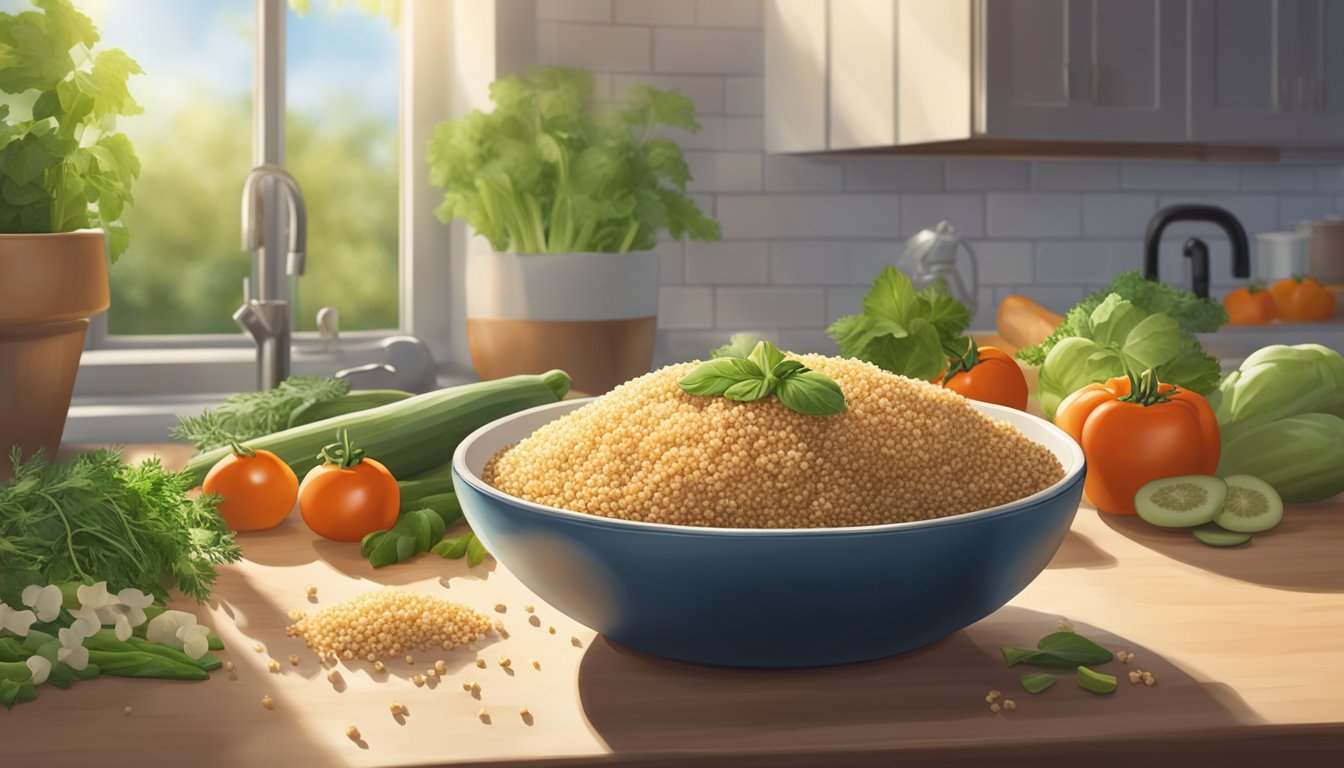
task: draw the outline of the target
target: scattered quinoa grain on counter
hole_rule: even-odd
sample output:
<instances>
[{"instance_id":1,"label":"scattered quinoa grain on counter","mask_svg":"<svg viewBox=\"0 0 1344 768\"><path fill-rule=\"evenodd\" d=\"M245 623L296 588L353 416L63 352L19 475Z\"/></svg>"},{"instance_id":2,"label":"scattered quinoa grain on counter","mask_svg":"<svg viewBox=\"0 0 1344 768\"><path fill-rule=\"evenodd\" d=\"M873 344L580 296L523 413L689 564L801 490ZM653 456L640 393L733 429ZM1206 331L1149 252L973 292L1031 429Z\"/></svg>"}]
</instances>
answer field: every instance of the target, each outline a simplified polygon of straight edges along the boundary
<instances>
[{"instance_id":1,"label":"scattered quinoa grain on counter","mask_svg":"<svg viewBox=\"0 0 1344 768\"><path fill-rule=\"evenodd\" d=\"M386 671L384 663L380 660L374 662L374 670L377 672L382 673Z\"/></svg>"},{"instance_id":2,"label":"scattered quinoa grain on counter","mask_svg":"<svg viewBox=\"0 0 1344 768\"><path fill-rule=\"evenodd\" d=\"M790 356L839 383L848 404L842 413L824 416L803 415L770 398L748 402L690 395L677 384L699 363L674 364L640 377L542 427L488 460L481 477L500 491L533 502L598 516L680 525L761 528L802 528L892 523L955 515L1016 501L1052 485L1063 476L1063 467L1049 450L1023 436L1014 426L986 417L955 392L888 373L863 361L814 355ZM956 450L949 450L947 435L957 435Z\"/></svg>"},{"instance_id":3,"label":"scattered quinoa grain on counter","mask_svg":"<svg viewBox=\"0 0 1344 768\"><path fill-rule=\"evenodd\" d=\"M435 672L440 675L446 674L447 671L445 662L442 660L436 660L434 667Z\"/></svg>"},{"instance_id":4,"label":"scattered quinoa grain on counter","mask_svg":"<svg viewBox=\"0 0 1344 768\"><path fill-rule=\"evenodd\" d=\"M124 715L129 716L133 713L133 708L128 705L124 707Z\"/></svg>"},{"instance_id":5,"label":"scattered quinoa grain on counter","mask_svg":"<svg viewBox=\"0 0 1344 768\"><path fill-rule=\"evenodd\" d=\"M308 586L306 590L306 595L311 598L316 597L318 593L318 588L315 586Z\"/></svg>"},{"instance_id":6,"label":"scattered quinoa grain on counter","mask_svg":"<svg viewBox=\"0 0 1344 768\"><path fill-rule=\"evenodd\" d=\"M417 687L422 687L426 684L426 679L423 675L417 674L413 676L412 680Z\"/></svg>"},{"instance_id":7,"label":"scattered quinoa grain on counter","mask_svg":"<svg viewBox=\"0 0 1344 768\"><path fill-rule=\"evenodd\" d=\"M394 716L401 715L405 714L405 709L399 702L395 702L390 705L390 713Z\"/></svg>"},{"instance_id":8,"label":"scattered quinoa grain on counter","mask_svg":"<svg viewBox=\"0 0 1344 768\"><path fill-rule=\"evenodd\" d=\"M278 673L280 670L280 666L279 662L275 658L270 658L267 663L268 670L273 673Z\"/></svg>"},{"instance_id":9,"label":"scattered quinoa grain on counter","mask_svg":"<svg viewBox=\"0 0 1344 768\"><path fill-rule=\"evenodd\" d=\"M275 701L271 695L267 694L261 698L261 706L267 710L273 710L275 707Z\"/></svg>"},{"instance_id":10,"label":"scattered quinoa grain on counter","mask_svg":"<svg viewBox=\"0 0 1344 768\"><path fill-rule=\"evenodd\" d=\"M1005 711L1014 711L1016 708L1015 702L1010 699L1005 699L1002 704L1002 709Z\"/></svg>"},{"instance_id":11,"label":"scattered quinoa grain on counter","mask_svg":"<svg viewBox=\"0 0 1344 768\"><path fill-rule=\"evenodd\" d=\"M988 703L993 703L1002 696L1001 692L998 690L990 690L985 697L985 701Z\"/></svg>"},{"instance_id":12,"label":"scattered quinoa grain on counter","mask_svg":"<svg viewBox=\"0 0 1344 768\"><path fill-rule=\"evenodd\" d=\"M989 707L990 711L994 713L999 713L1002 708L1000 704L996 703L991 703Z\"/></svg>"},{"instance_id":13,"label":"scattered quinoa grain on counter","mask_svg":"<svg viewBox=\"0 0 1344 768\"><path fill-rule=\"evenodd\" d=\"M576 636L571 636L571 644L575 647L582 647L582 643L580 639Z\"/></svg>"},{"instance_id":14,"label":"scattered quinoa grain on counter","mask_svg":"<svg viewBox=\"0 0 1344 768\"><path fill-rule=\"evenodd\" d=\"M498 603L494 606L494 610L499 613L505 613L507 610L507 606L503 603Z\"/></svg>"},{"instance_id":15,"label":"scattered quinoa grain on counter","mask_svg":"<svg viewBox=\"0 0 1344 768\"><path fill-rule=\"evenodd\" d=\"M358 728L354 725L350 725L345 729L345 733L348 738L353 741L359 741L361 738L361 734Z\"/></svg>"},{"instance_id":16,"label":"scattered quinoa grain on counter","mask_svg":"<svg viewBox=\"0 0 1344 768\"><path fill-rule=\"evenodd\" d=\"M487 661L483 658L476 658L475 665L479 668L484 670L487 666Z\"/></svg>"},{"instance_id":17,"label":"scattered quinoa grain on counter","mask_svg":"<svg viewBox=\"0 0 1344 768\"><path fill-rule=\"evenodd\" d=\"M521 706L519 710L519 715L525 718L530 716L531 714L527 706Z\"/></svg>"},{"instance_id":18,"label":"scattered quinoa grain on counter","mask_svg":"<svg viewBox=\"0 0 1344 768\"><path fill-rule=\"evenodd\" d=\"M223 668L228 672L233 672L236 668L235 664L230 660L226 660L223 664Z\"/></svg>"},{"instance_id":19,"label":"scattered quinoa grain on counter","mask_svg":"<svg viewBox=\"0 0 1344 768\"><path fill-rule=\"evenodd\" d=\"M486 723L490 723L490 715L485 707L481 707L479 710L477 715L480 720Z\"/></svg>"},{"instance_id":20,"label":"scattered quinoa grain on counter","mask_svg":"<svg viewBox=\"0 0 1344 768\"><path fill-rule=\"evenodd\" d=\"M438 672L434 668L430 668L425 671L424 676L427 679L437 678Z\"/></svg>"},{"instance_id":21,"label":"scattered quinoa grain on counter","mask_svg":"<svg viewBox=\"0 0 1344 768\"><path fill-rule=\"evenodd\" d=\"M258 643L259 644L255 644L253 649L257 654L263 653L265 649L263 645Z\"/></svg>"},{"instance_id":22,"label":"scattered quinoa grain on counter","mask_svg":"<svg viewBox=\"0 0 1344 768\"><path fill-rule=\"evenodd\" d=\"M554 635L558 632L554 626L549 626L548 629L548 633L552 635Z\"/></svg>"},{"instance_id":23,"label":"scattered quinoa grain on counter","mask_svg":"<svg viewBox=\"0 0 1344 768\"><path fill-rule=\"evenodd\" d=\"M532 659L531 662L532 667L536 670L541 670L541 665L540 661L536 659Z\"/></svg>"},{"instance_id":24,"label":"scattered quinoa grain on counter","mask_svg":"<svg viewBox=\"0 0 1344 768\"><path fill-rule=\"evenodd\" d=\"M504 668L509 668L511 665L511 660L509 657L501 655L498 661L499 665Z\"/></svg>"},{"instance_id":25,"label":"scattered quinoa grain on counter","mask_svg":"<svg viewBox=\"0 0 1344 768\"><path fill-rule=\"evenodd\" d=\"M296 654L291 654L287 657L292 666L298 666L300 662L300 657Z\"/></svg>"},{"instance_id":26,"label":"scattered quinoa grain on counter","mask_svg":"<svg viewBox=\"0 0 1344 768\"><path fill-rule=\"evenodd\" d=\"M529 614L535 612L535 607L531 604L525 604L524 609Z\"/></svg>"},{"instance_id":27,"label":"scattered quinoa grain on counter","mask_svg":"<svg viewBox=\"0 0 1344 768\"><path fill-rule=\"evenodd\" d=\"M339 670L332 670L327 674L327 679L330 683L335 684L341 681L341 676Z\"/></svg>"},{"instance_id":28,"label":"scattered quinoa grain on counter","mask_svg":"<svg viewBox=\"0 0 1344 768\"><path fill-rule=\"evenodd\" d=\"M407 651L440 646L449 649L468 644L490 630L488 617L467 607L428 595L387 589L363 594L350 600L324 608L290 626L287 630L288 635L302 637L306 644L322 656L336 654L348 661L357 655L361 658L405 655L407 665L415 662Z\"/></svg>"}]
</instances>

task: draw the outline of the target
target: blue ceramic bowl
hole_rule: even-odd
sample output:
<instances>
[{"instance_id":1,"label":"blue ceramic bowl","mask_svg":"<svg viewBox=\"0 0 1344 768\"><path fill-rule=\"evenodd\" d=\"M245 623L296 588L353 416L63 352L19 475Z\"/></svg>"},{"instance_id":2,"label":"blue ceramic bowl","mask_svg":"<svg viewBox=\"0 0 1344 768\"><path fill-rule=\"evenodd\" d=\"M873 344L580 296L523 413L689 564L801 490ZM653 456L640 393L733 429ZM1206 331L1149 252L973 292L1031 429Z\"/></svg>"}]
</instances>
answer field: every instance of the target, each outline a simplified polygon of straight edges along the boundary
<instances>
[{"instance_id":1,"label":"blue ceramic bowl","mask_svg":"<svg viewBox=\"0 0 1344 768\"><path fill-rule=\"evenodd\" d=\"M461 443L453 457L454 483L466 517L486 548L529 589L564 614L620 643L654 655L705 664L757 667L828 666L886 657L926 645L989 615L1017 594L1043 570L1064 539L1078 507L1084 483L1084 458L1080 447L1055 425L1017 410L974 402L988 416L1011 423L1056 455L1066 471L1062 481L1012 504L934 520L872 526L776 530L690 527L610 519L541 505L502 493L479 479L485 463L496 452L589 401L571 400L522 411L483 426Z\"/></svg>"}]
</instances>

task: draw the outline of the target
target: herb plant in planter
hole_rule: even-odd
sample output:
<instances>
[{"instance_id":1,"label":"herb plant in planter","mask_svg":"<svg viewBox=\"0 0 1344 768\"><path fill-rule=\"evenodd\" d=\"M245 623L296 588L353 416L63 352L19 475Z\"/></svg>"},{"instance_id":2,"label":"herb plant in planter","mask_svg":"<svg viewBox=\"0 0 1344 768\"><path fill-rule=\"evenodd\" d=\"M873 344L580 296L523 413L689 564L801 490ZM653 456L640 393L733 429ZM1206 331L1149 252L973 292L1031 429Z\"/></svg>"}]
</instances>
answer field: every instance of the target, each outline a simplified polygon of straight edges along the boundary
<instances>
[{"instance_id":1,"label":"herb plant in planter","mask_svg":"<svg viewBox=\"0 0 1344 768\"><path fill-rule=\"evenodd\" d=\"M550 66L524 77L508 76L491 84L492 113L477 112L440 124L429 146L430 181L446 190L438 215L445 224L461 218L489 243L490 249L469 249L466 280L469 347L474 368L485 379L562 367L573 375L576 389L596 394L649 369L655 334L659 271L655 248L660 232L707 241L719 238L719 224L705 215L684 191L690 175L678 144L656 132L663 126L698 131L692 104L682 94L642 85L631 86L624 108L601 109L593 101L593 78L586 72Z\"/></svg>"},{"instance_id":2,"label":"herb plant in planter","mask_svg":"<svg viewBox=\"0 0 1344 768\"><path fill-rule=\"evenodd\" d=\"M26 454L58 447L90 316L109 307L106 258L116 259L127 247L129 236L119 220L140 165L126 136L114 130L116 117L140 112L126 85L129 76L142 70L120 49L92 50L100 38L90 19L73 8L68 0L33 0L38 10L0 14L0 455L7 456L15 444ZM10 473L8 461L0 461L0 481Z\"/></svg>"}]
</instances>

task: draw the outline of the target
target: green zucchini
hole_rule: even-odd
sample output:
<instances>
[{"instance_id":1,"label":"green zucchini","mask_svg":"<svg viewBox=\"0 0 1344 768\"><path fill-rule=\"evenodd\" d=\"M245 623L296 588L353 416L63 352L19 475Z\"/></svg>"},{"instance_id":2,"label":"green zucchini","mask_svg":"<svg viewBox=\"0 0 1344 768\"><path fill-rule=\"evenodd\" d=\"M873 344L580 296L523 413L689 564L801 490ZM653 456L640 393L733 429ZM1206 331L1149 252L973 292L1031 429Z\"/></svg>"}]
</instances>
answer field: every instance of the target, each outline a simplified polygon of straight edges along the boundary
<instances>
[{"instance_id":1,"label":"green zucchini","mask_svg":"<svg viewBox=\"0 0 1344 768\"><path fill-rule=\"evenodd\" d=\"M451 475L442 475L434 476L424 475L422 479L405 480L398 483L400 495L400 509L403 513L411 509L423 507L422 500L430 496L455 492Z\"/></svg>"},{"instance_id":2,"label":"green zucchini","mask_svg":"<svg viewBox=\"0 0 1344 768\"><path fill-rule=\"evenodd\" d=\"M461 440L481 426L502 417L532 407L557 402L569 389L570 377L561 370L553 370L541 375L523 375L443 389L359 412L337 416L246 441L241 445L273 452L301 478L321 462L317 454L335 439L339 429L345 429L367 456L380 462L396 477L411 477L447 463ZM227 446L198 454L187 463L185 470L198 485L212 466L233 450Z\"/></svg>"},{"instance_id":3,"label":"green zucchini","mask_svg":"<svg viewBox=\"0 0 1344 768\"><path fill-rule=\"evenodd\" d=\"M331 399L305 403L290 413L287 426L291 428L333 417L361 411L411 398L414 394L397 390L359 390Z\"/></svg>"}]
</instances>

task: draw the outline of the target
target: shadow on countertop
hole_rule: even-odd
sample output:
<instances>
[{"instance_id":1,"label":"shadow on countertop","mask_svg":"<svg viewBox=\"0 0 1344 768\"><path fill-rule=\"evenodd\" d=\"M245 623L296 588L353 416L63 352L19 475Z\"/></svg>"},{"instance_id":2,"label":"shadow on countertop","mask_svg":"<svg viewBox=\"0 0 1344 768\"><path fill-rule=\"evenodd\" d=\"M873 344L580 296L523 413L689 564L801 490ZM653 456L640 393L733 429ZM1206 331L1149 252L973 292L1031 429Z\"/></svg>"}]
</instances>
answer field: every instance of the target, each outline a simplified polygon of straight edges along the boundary
<instances>
[{"instance_id":1,"label":"shadow on countertop","mask_svg":"<svg viewBox=\"0 0 1344 768\"><path fill-rule=\"evenodd\" d=\"M1282 523L1270 531L1256 535L1248 544L1227 548L1211 547L1198 542L1188 531L1160 529L1135 516L1097 513L1101 520L1117 533L1169 557L1216 574L1267 587L1303 592L1344 593L1344 568L1340 565L1344 552L1344 496L1318 503L1286 505Z\"/></svg>"},{"instance_id":2,"label":"shadow on countertop","mask_svg":"<svg viewBox=\"0 0 1344 768\"><path fill-rule=\"evenodd\" d=\"M663 660L598 637L587 650L579 669L579 695L591 727L618 756L676 754L725 757L770 752L786 765L812 765L824 753L833 762L872 752L884 754L889 765L907 751L977 749L989 743L1048 753L1049 744L1081 739L1117 740L1128 734L1156 734L1228 728L1263 722L1230 687L1197 681L1152 650L1083 623L1076 630L1107 648L1128 650L1137 656L1129 666L1114 660L1095 669L1119 678L1118 691L1102 697L1079 688L1071 668L1006 667L999 651L1000 645L1034 645L1038 638L1057 630L1059 617L1009 606L968 628L921 649L888 659L837 667L775 670L720 668ZM1045 671L1059 678L1053 687L1034 697L1020 686L1020 674ZM1017 705L1013 712L992 713L984 697L994 688ZM1159 681L1156 687L1129 684L1126 673L1135 668L1151 671ZM798 631L822 633L826 628L809 626L802 609Z\"/></svg>"}]
</instances>

